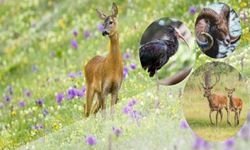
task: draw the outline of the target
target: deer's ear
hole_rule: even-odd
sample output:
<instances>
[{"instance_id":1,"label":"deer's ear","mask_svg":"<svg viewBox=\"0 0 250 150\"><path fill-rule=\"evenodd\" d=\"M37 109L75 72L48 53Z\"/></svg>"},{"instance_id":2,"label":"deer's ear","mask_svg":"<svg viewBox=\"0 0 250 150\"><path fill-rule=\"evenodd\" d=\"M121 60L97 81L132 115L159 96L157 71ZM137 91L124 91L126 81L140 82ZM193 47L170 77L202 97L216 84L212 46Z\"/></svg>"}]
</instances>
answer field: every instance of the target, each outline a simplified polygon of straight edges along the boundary
<instances>
[{"instance_id":1,"label":"deer's ear","mask_svg":"<svg viewBox=\"0 0 250 150\"><path fill-rule=\"evenodd\" d=\"M228 91L228 89L229 88L225 87L225 90Z\"/></svg>"},{"instance_id":2,"label":"deer's ear","mask_svg":"<svg viewBox=\"0 0 250 150\"><path fill-rule=\"evenodd\" d=\"M106 19L107 16L102 12L97 9L96 10L97 14L99 18L103 20Z\"/></svg>"},{"instance_id":3,"label":"deer's ear","mask_svg":"<svg viewBox=\"0 0 250 150\"><path fill-rule=\"evenodd\" d=\"M233 91L235 91L235 88L233 88Z\"/></svg>"},{"instance_id":4,"label":"deer's ear","mask_svg":"<svg viewBox=\"0 0 250 150\"><path fill-rule=\"evenodd\" d=\"M116 4L116 3L113 2L112 5L112 16L115 17L117 16L118 12L118 8Z\"/></svg>"}]
</instances>

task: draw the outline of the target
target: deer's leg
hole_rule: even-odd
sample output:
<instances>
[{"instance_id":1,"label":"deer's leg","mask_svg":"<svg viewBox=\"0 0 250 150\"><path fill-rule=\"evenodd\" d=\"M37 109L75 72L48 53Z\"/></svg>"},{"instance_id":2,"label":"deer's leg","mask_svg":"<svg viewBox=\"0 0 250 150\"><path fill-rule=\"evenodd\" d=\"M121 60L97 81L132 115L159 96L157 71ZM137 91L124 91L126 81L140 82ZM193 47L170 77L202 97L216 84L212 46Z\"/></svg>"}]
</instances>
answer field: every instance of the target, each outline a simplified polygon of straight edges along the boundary
<instances>
[{"instance_id":1,"label":"deer's leg","mask_svg":"<svg viewBox=\"0 0 250 150\"><path fill-rule=\"evenodd\" d=\"M243 109L239 109L239 116L240 118L241 110Z\"/></svg>"},{"instance_id":2,"label":"deer's leg","mask_svg":"<svg viewBox=\"0 0 250 150\"><path fill-rule=\"evenodd\" d=\"M118 90L114 90L111 95L111 108L110 112L111 116L113 115L115 111L114 106L114 104L116 104L118 97Z\"/></svg>"},{"instance_id":3,"label":"deer's leg","mask_svg":"<svg viewBox=\"0 0 250 150\"><path fill-rule=\"evenodd\" d=\"M219 111L220 115L220 122L221 122L223 117L223 113L222 110Z\"/></svg>"},{"instance_id":4,"label":"deer's leg","mask_svg":"<svg viewBox=\"0 0 250 150\"><path fill-rule=\"evenodd\" d=\"M237 111L235 111L234 121L235 125L236 127L237 125Z\"/></svg>"},{"instance_id":5,"label":"deer's leg","mask_svg":"<svg viewBox=\"0 0 250 150\"><path fill-rule=\"evenodd\" d=\"M88 89L87 87L87 104L85 106L85 116L88 117L90 113L91 109L94 96L94 94L95 94L93 89L89 87Z\"/></svg>"},{"instance_id":6,"label":"deer's leg","mask_svg":"<svg viewBox=\"0 0 250 150\"><path fill-rule=\"evenodd\" d=\"M227 114L227 123L230 127L231 125L231 124L229 120L230 110L229 111L228 107L225 107Z\"/></svg>"},{"instance_id":7,"label":"deer's leg","mask_svg":"<svg viewBox=\"0 0 250 150\"><path fill-rule=\"evenodd\" d=\"M106 98L107 94L105 92L100 95L100 100L102 111L102 115L105 119L106 115Z\"/></svg>"},{"instance_id":8,"label":"deer's leg","mask_svg":"<svg viewBox=\"0 0 250 150\"><path fill-rule=\"evenodd\" d=\"M117 98L115 102L116 105L119 100L118 95Z\"/></svg>"},{"instance_id":9,"label":"deer's leg","mask_svg":"<svg viewBox=\"0 0 250 150\"><path fill-rule=\"evenodd\" d=\"M96 114L99 110L101 107L101 94L99 93L97 93L98 99L95 104L93 109L93 113Z\"/></svg>"},{"instance_id":10,"label":"deer's leg","mask_svg":"<svg viewBox=\"0 0 250 150\"><path fill-rule=\"evenodd\" d=\"M218 123L218 117L219 111L217 111L216 114L216 127Z\"/></svg>"},{"instance_id":11,"label":"deer's leg","mask_svg":"<svg viewBox=\"0 0 250 150\"><path fill-rule=\"evenodd\" d=\"M241 109L239 109L238 120L238 125L239 123L240 116L241 110Z\"/></svg>"},{"instance_id":12,"label":"deer's leg","mask_svg":"<svg viewBox=\"0 0 250 150\"><path fill-rule=\"evenodd\" d=\"M237 110L236 111L236 122L237 120L236 126L239 125L239 114Z\"/></svg>"},{"instance_id":13,"label":"deer's leg","mask_svg":"<svg viewBox=\"0 0 250 150\"><path fill-rule=\"evenodd\" d=\"M213 126L214 124L212 121L211 115L213 111L211 110L210 109L209 115L210 121Z\"/></svg>"}]
</instances>

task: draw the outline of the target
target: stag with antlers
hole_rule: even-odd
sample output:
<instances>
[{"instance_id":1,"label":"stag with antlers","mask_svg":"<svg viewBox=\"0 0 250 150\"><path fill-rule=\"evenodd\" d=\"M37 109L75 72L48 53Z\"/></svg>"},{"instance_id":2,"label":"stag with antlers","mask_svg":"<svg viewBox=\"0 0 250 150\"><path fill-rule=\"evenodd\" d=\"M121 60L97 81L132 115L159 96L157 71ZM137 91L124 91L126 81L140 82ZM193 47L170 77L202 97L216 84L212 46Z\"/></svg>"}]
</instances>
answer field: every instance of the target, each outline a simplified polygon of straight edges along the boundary
<instances>
[{"instance_id":1,"label":"stag with antlers","mask_svg":"<svg viewBox=\"0 0 250 150\"><path fill-rule=\"evenodd\" d=\"M212 94L211 90L213 89L215 85L219 82L220 78L220 76L218 75L216 75L216 79L215 82L211 85L205 83L204 85L201 81L201 84L204 90L204 94L203 96L207 98L209 105L210 108L209 117L211 124L215 125L214 124L211 117L212 113L212 112L216 111L216 125L217 127L218 119L218 115L219 113L221 118L220 121L221 121L223 117L223 115L222 111L224 107L227 113L227 124L230 125L231 125L230 121L229 120L229 115L228 106L227 97L225 95L217 94L219 93L214 93ZM203 79L206 81L206 78L208 78L206 73L203 75Z\"/></svg>"}]
</instances>

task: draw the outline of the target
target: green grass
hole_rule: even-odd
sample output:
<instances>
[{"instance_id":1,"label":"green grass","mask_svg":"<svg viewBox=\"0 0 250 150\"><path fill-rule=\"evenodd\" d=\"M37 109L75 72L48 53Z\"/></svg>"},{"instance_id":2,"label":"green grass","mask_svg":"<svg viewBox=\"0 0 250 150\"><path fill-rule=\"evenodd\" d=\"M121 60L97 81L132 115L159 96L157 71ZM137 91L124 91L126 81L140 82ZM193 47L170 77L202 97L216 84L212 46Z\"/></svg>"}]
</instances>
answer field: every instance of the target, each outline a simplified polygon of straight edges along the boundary
<instances>
[{"instance_id":1,"label":"green grass","mask_svg":"<svg viewBox=\"0 0 250 150\"><path fill-rule=\"evenodd\" d=\"M191 1L181 0L142 1L138 0L120 0L116 1L119 8L119 26L121 47L122 53L129 52L133 55L129 60L124 61L125 66L135 63L138 69L130 71L122 86L120 93L120 101L116 106L116 114L113 119L103 120L99 113L96 117L92 116L88 119L83 118L82 108L85 98L76 98L72 101L64 100L60 106L55 103L56 94L62 92L66 95L67 89L75 85L78 89L85 85L84 77L80 76L74 79L68 77L69 73L82 71L84 64L95 55L106 55L108 51L108 38L102 37L97 27L102 21L97 18L94 8L98 8L108 12L111 2L98 0L94 1L88 0L77 0L73 2L68 0L24 0L20 2L16 0L0 1L0 104L4 104L0 111L0 149L12 149L29 147L39 149L67 149L71 148L80 149L102 149L107 146L108 135L112 134L112 126L122 127L123 135L118 138L112 137L114 149L175 149L191 149L195 139L190 129L180 129L179 124L183 117L182 109L179 99L180 92L187 80L178 85L170 87L161 87L161 103L159 111L154 109L155 88L155 78L149 78L146 72L141 69L138 57L138 50L140 38L147 26L153 21L162 17L173 17L183 21L193 34L194 21L198 14L192 15L188 11L190 6L195 6L199 10L209 2L196 0ZM249 33L248 22L241 22L244 35L241 40L241 44L234 55L222 60L232 65L242 72L248 78L250 74L249 47ZM183 63L188 56L193 56L194 51L197 51L195 68L208 61L212 60L201 54L194 42L190 38L191 49L186 53L186 47L180 49L178 56L173 57L176 67L164 68L164 74L171 74L183 66ZM121 109L134 97L140 102L134 107L144 115L138 124L122 113ZM96 146L90 147L85 142L85 136L90 134L95 135L98 141ZM7 86L12 85L14 93L11 102L5 103L4 96L8 93ZM249 8L241 8L237 1L225 0L238 12L242 10L249 12ZM237 138L237 147L245 148L248 142L244 142L241 138ZM73 49L70 44L71 39L76 39L79 46L77 50ZM44 98L45 103L42 107L36 106L35 101L40 98ZM22 93L26 88L32 92L32 97L27 97ZM241 68L239 58L245 56L243 71ZM83 31L89 31L91 36L86 39L83 35ZM38 130L32 129L36 125L43 125L44 129ZM22 99L27 105L23 108L19 107L19 103ZM75 37L71 34L74 29L78 30L79 35ZM212 144L215 149L222 148L223 144ZM49 113L46 117L42 114L45 107ZM37 70L32 72L34 65ZM55 54L52 58L51 53ZM180 52L185 54L181 56Z\"/></svg>"},{"instance_id":2,"label":"green grass","mask_svg":"<svg viewBox=\"0 0 250 150\"><path fill-rule=\"evenodd\" d=\"M230 111L230 115L229 120L233 126L227 126L226 120L227 116L226 110L223 108L223 118L220 123L220 114L218 117L218 126L212 125L209 119L209 114L210 110L208 101L206 97L203 97L203 90L200 84L201 76L191 75L190 79L187 83L185 88L185 92L183 98L183 106L185 117L190 126L192 130L205 139L211 141L223 141L228 138L234 136L240 129L243 125L245 123L250 106L248 91L245 81L238 81L237 71L235 71L225 74L220 74L220 80L217 84L212 90L212 93L217 93L222 94L227 96L227 92L224 89L225 86L230 88L235 87L236 91L233 95L240 97L243 101L243 106L242 111L240 117L240 123L236 128L234 125L234 112ZM212 118L214 124L216 121L216 112L212 112ZM198 72L202 69L199 69L195 72ZM216 70L217 68L213 68Z\"/></svg>"}]
</instances>

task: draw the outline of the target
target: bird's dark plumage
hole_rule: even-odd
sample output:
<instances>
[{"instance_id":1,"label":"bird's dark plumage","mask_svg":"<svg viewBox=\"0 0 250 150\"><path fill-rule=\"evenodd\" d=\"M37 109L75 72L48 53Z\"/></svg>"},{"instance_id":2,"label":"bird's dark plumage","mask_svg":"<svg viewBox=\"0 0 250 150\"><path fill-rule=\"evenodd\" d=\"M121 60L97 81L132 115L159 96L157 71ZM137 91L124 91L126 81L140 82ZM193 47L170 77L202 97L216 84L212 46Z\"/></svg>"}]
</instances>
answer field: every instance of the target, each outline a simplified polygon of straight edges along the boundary
<instances>
[{"instance_id":1,"label":"bird's dark plumage","mask_svg":"<svg viewBox=\"0 0 250 150\"><path fill-rule=\"evenodd\" d=\"M161 69L162 66L166 64L171 56L175 54L178 48L178 42L177 37L174 36L172 39L168 40L161 40L163 39L154 40L145 44L141 46L140 51L140 59L142 67L149 72L149 76L151 77L154 76L155 72L160 69Z\"/></svg>"},{"instance_id":2,"label":"bird's dark plumage","mask_svg":"<svg viewBox=\"0 0 250 150\"><path fill-rule=\"evenodd\" d=\"M151 77L154 76L155 72L156 71L160 69L161 69L162 66L166 64L171 56L175 54L178 48L178 44L174 43L173 41L167 40L154 40L143 45L140 49L140 58L142 67L149 72L149 76Z\"/></svg>"}]
</instances>

